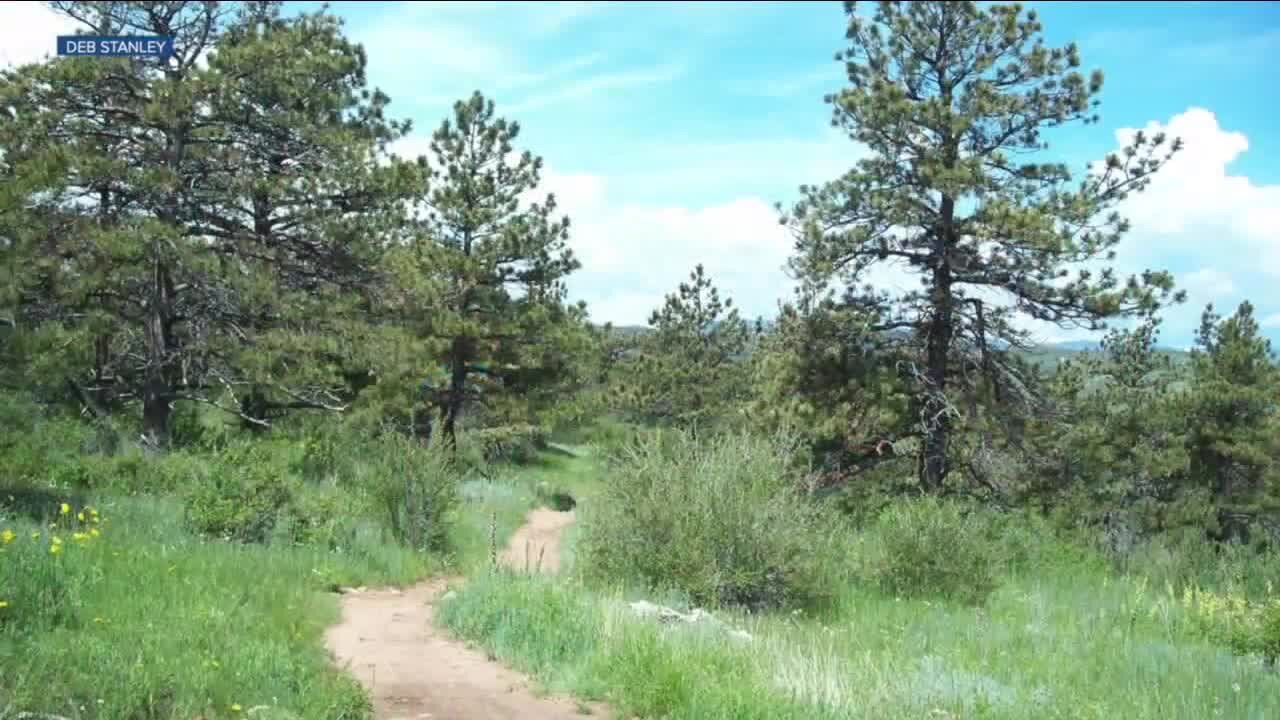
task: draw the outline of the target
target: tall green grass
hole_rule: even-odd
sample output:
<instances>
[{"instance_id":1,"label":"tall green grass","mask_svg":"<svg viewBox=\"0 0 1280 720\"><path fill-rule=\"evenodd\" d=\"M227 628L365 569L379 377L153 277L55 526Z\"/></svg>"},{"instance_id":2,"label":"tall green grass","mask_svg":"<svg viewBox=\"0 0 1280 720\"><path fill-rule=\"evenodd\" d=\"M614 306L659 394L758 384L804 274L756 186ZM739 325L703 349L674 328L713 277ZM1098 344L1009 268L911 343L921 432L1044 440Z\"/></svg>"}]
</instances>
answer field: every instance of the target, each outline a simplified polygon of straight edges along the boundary
<instances>
[{"instance_id":1,"label":"tall green grass","mask_svg":"<svg viewBox=\"0 0 1280 720\"><path fill-rule=\"evenodd\" d=\"M617 711L645 718L965 718L1094 720L1121 717L1143 720L1198 720L1215 717L1261 720L1280 716L1280 677L1255 658L1234 657L1229 650L1187 635L1176 610L1161 606L1140 582L1066 573L1005 583L982 607L891 597L871 588L851 587L842 595L838 612L822 616L786 613L726 616L726 620L749 631L755 639L747 644L708 629L658 626L632 617L621 592L594 591L572 581L495 572L473 578L441 607L438 620L458 635L478 643L502 661L530 673L549 689L607 702Z\"/></svg>"},{"instance_id":2,"label":"tall green grass","mask_svg":"<svg viewBox=\"0 0 1280 720\"><path fill-rule=\"evenodd\" d=\"M170 499L104 498L98 506L103 520L101 535L81 545L66 537L62 553L48 553L48 526L10 517L0 522L17 534L0 559L0 597L20 584L46 582L55 576L64 588L75 587L66 608L49 622L40 622L12 600L0 615L0 710L55 713L65 717L130 720L138 718L226 718L251 716L274 718L368 718L368 701L354 680L332 668L323 647L322 633L336 618L336 596L324 592L334 586L409 581L430 570L429 557L389 543L382 528L366 524L342 553L304 546L271 546L204 540L186 530L181 505ZM20 553L24 567L35 563L47 570L46 577L8 575L7 570L18 566ZM33 532L45 533L40 542L30 539Z\"/></svg>"},{"instance_id":3,"label":"tall green grass","mask_svg":"<svg viewBox=\"0 0 1280 720\"><path fill-rule=\"evenodd\" d=\"M66 423L41 419L22 433L5 435L0 443L21 459L21 473L0 477L0 717L41 712L69 718L115 720L217 718L369 718L368 698L352 677L333 667L323 644L323 631L338 619L336 590L344 586L405 584L441 570L446 561L458 479L455 469L393 438L308 430L253 439L222 434L207 446L196 443L153 458L123 447L100 453L80 435L67 435L65 447L41 432ZM91 504L101 515L94 536L76 523L82 505ZM63 515L62 502L75 506Z\"/></svg>"},{"instance_id":4,"label":"tall green grass","mask_svg":"<svg viewBox=\"0 0 1280 720\"><path fill-rule=\"evenodd\" d=\"M602 489L583 508L574 572L554 578L490 571L474 577L444 603L436 617L450 630L536 677L547 688L609 703L618 714L647 718L925 718L1198 720L1217 717L1250 720L1280 717L1280 675L1256 655L1239 655L1220 631L1224 620L1252 617L1239 608L1258 608L1233 590L1236 576L1269 561L1243 557L1234 570L1160 557L1175 550L1152 546L1124 572L1087 545L1062 538L1041 518L934 501L896 502L859 530L800 511L791 479L766 442L725 436L692 447L679 437L628 443L632 451L612 454ZM721 606L715 613L755 637L747 644L712 628L661 625L634 617L626 602L641 597L669 604L740 567L747 576L781 557L802 568L815 548L838 559L807 576L831 601L763 612ZM1189 602L1182 592L1203 582L1219 581Z\"/></svg>"}]
</instances>

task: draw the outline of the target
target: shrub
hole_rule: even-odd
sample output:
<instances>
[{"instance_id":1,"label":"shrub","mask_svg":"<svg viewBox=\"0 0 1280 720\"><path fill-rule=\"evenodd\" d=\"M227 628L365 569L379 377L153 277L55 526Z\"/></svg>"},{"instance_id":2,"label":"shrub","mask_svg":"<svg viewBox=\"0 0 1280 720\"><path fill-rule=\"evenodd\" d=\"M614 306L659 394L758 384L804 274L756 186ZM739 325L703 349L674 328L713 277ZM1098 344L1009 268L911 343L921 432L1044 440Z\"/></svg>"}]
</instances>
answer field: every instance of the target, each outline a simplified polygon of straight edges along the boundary
<instances>
[{"instance_id":1,"label":"shrub","mask_svg":"<svg viewBox=\"0 0 1280 720\"><path fill-rule=\"evenodd\" d=\"M603 495L583 521L578 550L579 566L587 577L624 582L638 580L655 589L677 590L699 604L732 604L754 609L819 604L832 599L844 551L834 545L847 536L834 512L805 498L783 460L787 447L744 435L726 435L699 443L682 433L668 433L619 450L611 460Z\"/></svg>"},{"instance_id":2,"label":"shrub","mask_svg":"<svg viewBox=\"0 0 1280 720\"><path fill-rule=\"evenodd\" d=\"M269 452L257 446L229 448L218 455L207 479L195 485L188 493L185 518L192 529L205 535L243 542L264 542L269 539L282 509L292 500L293 491L287 475L271 463Z\"/></svg>"},{"instance_id":3,"label":"shrub","mask_svg":"<svg viewBox=\"0 0 1280 720\"><path fill-rule=\"evenodd\" d=\"M280 538L295 544L314 546L332 550L337 550L351 545L355 534L354 522L359 514L356 510L361 501L350 493L332 484L300 487L293 493L289 503L284 509L278 528Z\"/></svg>"},{"instance_id":4,"label":"shrub","mask_svg":"<svg viewBox=\"0 0 1280 720\"><path fill-rule=\"evenodd\" d=\"M1236 654L1261 656L1273 666L1280 657L1280 598L1271 593L1261 599L1251 600L1237 588L1229 587L1219 592L1193 586L1184 588L1180 598L1174 598L1189 620L1191 633L1231 648Z\"/></svg>"},{"instance_id":5,"label":"shrub","mask_svg":"<svg viewBox=\"0 0 1280 720\"><path fill-rule=\"evenodd\" d=\"M304 479L315 482L333 479L347 468L346 458L351 456L343 437L341 428L336 428L330 423L313 426L306 434L302 443L301 454L293 469Z\"/></svg>"},{"instance_id":6,"label":"shrub","mask_svg":"<svg viewBox=\"0 0 1280 720\"><path fill-rule=\"evenodd\" d=\"M938 597L980 605L998 585L998 574L1005 561L1000 548L991 538L989 519L955 502L926 498L899 501L887 507L867 531L868 542L862 557L863 575L886 593L904 597Z\"/></svg>"},{"instance_id":7,"label":"shrub","mask_svg":"<svg viewBox=\"0 0 1280 720\"><path fill-rule=\"evenodd\" d=\"M48 480L50 469L62 465L75 462L84 447L92 443L94 436L93 429L78 419L54 415L40 405L5 394L0 394L0 456L4 461L0 468L0 483L21 486Z\"/></svg>"},{"instance_id":8,"label":"shrub","mask_svg":"<svg viewBox=\"0 0 1280 720\"><path fill-rule=\"evenodd\" d=\"M374 443L371 462L361 467L361 484L370 489L384 521L392 531L398 541L418 550L442 550L446 547L448 526L458 502L458 473L454 464L440 448L425 447L416 441L394 433L387 433Z\"/></svg>"},{"instance_id":9,"label":"shrub","mask_svg":"<svg viewBox=\"0 0 1280 720\"><path fill-rule=\"evenodd\" d=\"M1263 613L1259 647L1261 653L1270 665L1274 666L1280 658L1280 600L1272 602Z\"/></svg>"},{"instance_id":10,"label":"shrub","mask_svg":"<svg viewBox=\"0 0 1280 720\"><path fill-rule=\"evenodd\" d=\"M546 447L548 435L545 429L532 425L520 424L484 428L473 431L465 441L478 447L483 462L488 463L510 462L518 464L528 463L536 456L538 451Z\"/></svg>"}]
</instances>

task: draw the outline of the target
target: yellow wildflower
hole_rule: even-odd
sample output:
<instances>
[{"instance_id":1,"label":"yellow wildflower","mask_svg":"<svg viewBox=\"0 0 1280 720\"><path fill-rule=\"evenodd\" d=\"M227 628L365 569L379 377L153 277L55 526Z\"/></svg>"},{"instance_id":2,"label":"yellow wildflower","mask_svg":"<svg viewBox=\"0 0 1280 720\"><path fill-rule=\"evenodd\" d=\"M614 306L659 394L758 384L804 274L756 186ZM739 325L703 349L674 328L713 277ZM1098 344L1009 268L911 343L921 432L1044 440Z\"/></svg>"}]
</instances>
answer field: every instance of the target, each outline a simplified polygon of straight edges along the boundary
<instances>
[{"instance_id":1,"label":"yellow wildflower","mask_svg":"<svg viewBox=\"0 0 1280 720\"><path fill-rule=\"evenodd\" d=\"M0 543L6 545L12 542L16 538L16 534L10 529L6 529L2 532L0 532Z\"/></svg>"},{"instance_id":2,"label":"yellow wildflower","mask_svg":"<svg viewBox=\"0 0 1280 720\"><path fill-rule=\"evenodd\" d=\"M50 553L55 555L62 552L62 546L59 544L50 544Z\"/></svg>"},{"instance_id":3,"label":"yellow wildflower","mask_svg":"<svg viewBox=\"0 0 1280 720\"><path fill-rule=\"evenodd\" d=\"M4 609L8 607L9 605L8 601L2 600L0 600L0 609Z\"/></svg>"},{"instance_id":4,"label":"yellow wildflower","mask_svg":"<svg viewBox=\"0 0 1280 720\"><path fill-rule=\"evenodd\" d=\"M39 540L42 534L38 531L33 531L31 534L31 539L34 540Z\"/></svg>"},{"instance_id":5,"label":"yellow wildflower","mask_svg":"<svg viewBox=\"0 0 1280 720\"><path fill-rule=\"evenodd\" d=\"M70 505L64 502L65 503L61 503L60 512L62 515L66 515L70 513L71 509Z\"/></svg>"},{"instance_id":6,"label":"yellow wildflower","mask_svg":"<svg viewBox=\"0 0 1280 720\"><path fill-rule=\"evenodd\" d=\"M86 515L84 511L82 509L77 515L77 519L82 523L86 521Z\"/></svg>"},{"instance_id":7,"label":"yellow wildflower","mask_svg":"<svg viewBox=\"0 0 1280 720\"><path fill-rule=\"evenodd\" d=\"M238 704L234 704L234 702L230 707L230 708L233 713L237 713L241 711L242 707Z\"/></svg>"},{"instance_id":8,"label":"yellow wildflower","mask_svg":"<svg viewBox=\"0 0 1280 720\"><path fill-rule=\"evenodd\" d=\"M75 532L72 537L74 541L83 543L89 539L89 535L87 533L79 532Z\"/></svg>"},{"instance_id":9,"label":"yellow wildflower","mask_svg":"<svg viewBox=\"0 0 1280 720\"><path fill-rule=\"evenodd\" d=\"M89 533L91 536L96 538L100 535L100 531L95 527L90 529Z\"/></svg>"}]
</instances>

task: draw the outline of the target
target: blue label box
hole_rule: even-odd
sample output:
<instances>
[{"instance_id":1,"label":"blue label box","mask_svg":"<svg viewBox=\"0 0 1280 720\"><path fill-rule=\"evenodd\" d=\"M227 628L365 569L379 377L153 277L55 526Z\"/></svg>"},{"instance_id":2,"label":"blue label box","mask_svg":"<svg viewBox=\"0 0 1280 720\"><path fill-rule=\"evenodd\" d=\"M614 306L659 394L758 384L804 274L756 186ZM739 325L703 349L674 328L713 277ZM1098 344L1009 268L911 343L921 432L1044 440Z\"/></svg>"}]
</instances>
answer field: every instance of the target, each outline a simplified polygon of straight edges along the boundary
<instances>
[{"instance_id":1,"label":"blue label box","mask_svg":"<svg viewBox=\"0 0 1280 720\"><path fill-rule=\"evenodd\" d=\"M109 36L76 35L72 36L57 36L57 55L77 57L155 57L165 60L172 55L174 50L174 38L163 36Z\"/></svg>"}]
</instances>

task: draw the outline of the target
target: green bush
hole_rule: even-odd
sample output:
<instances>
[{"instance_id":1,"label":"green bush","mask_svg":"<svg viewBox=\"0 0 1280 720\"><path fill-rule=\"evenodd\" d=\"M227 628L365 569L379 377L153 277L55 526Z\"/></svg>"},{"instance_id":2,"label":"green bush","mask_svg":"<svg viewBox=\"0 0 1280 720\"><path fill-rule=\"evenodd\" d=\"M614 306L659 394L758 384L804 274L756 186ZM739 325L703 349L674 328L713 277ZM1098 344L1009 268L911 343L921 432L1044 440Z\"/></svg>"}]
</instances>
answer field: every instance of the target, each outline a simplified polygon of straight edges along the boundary
<instances>
[{"instance_id":1,"label":"green bush","mask_svg":"<svg viewBox=\"0 0 1280 720\"><path fill-rule=\"evenodd\" d=\"M391 530L398 541L417 550L443 550L447 545L448 527L458 503L458 473L455 465L441 449L422 445L414 440L395 433L386 433L370 447L371 460L360 467L359 483L371 491L382 520Z\"/></svg>"},{"instance_id":2,"label":"green bush","mask_svg":"<svg viewBox=\"0 0 1280 720\"><path fill-rule=\"evenodd\" d=\"M527 463L536 457L539 450L544 449L548 440L548 434L545 429L533 425L521 424L519 425L500 426L478 429L470 433L465 442L478 448L480 456L485 463L496 463L507 462L519 464Z\"/></svg>"},{"instance_id":3,"label":"green bush","mask_svg":"<svg viewBox=\"0 0 1280 720\"><path fill-rule=\"evenodd\" d=\"M896 502L885 508L867 531L867 542L861 557L863 575L886 593L903 597L937 597L980 605L997 588L999 575L1007 560L999 543L993 540L991 519L956 502L927 497Z\"/></svg>"},{"instance_id":4,"label":"green bush","mask_svg":"<svg viewBox=\"0 0 1280 720\"><path fill-rule=\"evenodd\" d=\"M302 444L300 456L294 464L294 471L306 480L316 482L333 479L348 469L352 454L343 434L343 429L332 423L314 425L305 435Z\"/></svg>"},{"instance_id":5,"label":"green bush","mask_svg":"<svg viewBox=\"0 0 1280 720\"><path fill-rule=\"evenodd\" d=\"M1280 600L1271 603L1264 612L1259 645L1260 652L1266 659L1268 663L1274 666L1280 658Z\"/></svg>"},{"instance_id":6,"label":"green bush","mask_svg":"<svg viewBox=\"0 0 1280 720\"><path fill-rule=\"evenodd\" d=\"M122 494L148 493L153 494L181 491L202 483L209 473L208 459L183 451L175 451L158 456L149 457L135 449L113 456L85 455L52 467L50 477L54 486L69 490L104 491Z\"/></svg>"},{"instance_id":7,"label":"green bush","mask_svg":"<svg viewBox=\"0 0 1280 720\"><path fill-rule=\"evenodd\" d=\"M289 503L284 509L278 527L279 537L293 544L313 546L333 550L339 550L351 546L355 532L354 521L367 510L361 506L362 500L341 488L331 484L315 486L300 486L292 495Z\"/></svg>"},{"instance_id":8,"label":"green bush","mask_svg":"<svg viewBox=\"0 0 1280 720\"><path fill-rule=\"evenodd\" d=\"M282 511L292 500L293 490L288 475L272 463L269 450L255 445L228 449L219 454L207 478L188 492L185 517L188 524L195 531L205 535L243 542L264 542L269 539Z\"/></svg>"},{"instance_id":9,"label":"green bush","mask_svg":"<svg viewBox=\"0 0 1280 720\"><path fill-rule=\"evenodd\" d=\"M76 462L84 447L91 445L94 439L94 429L87 424L74 418L55 415L40 405L9 395L0 394L0 459L0 485L7 484L19 486L48 482L51 468Z\"/></svg>"},{"instance_id":10,"label":"green bush","mask_svg":"<svg viewBox=\"0 0 1280 720\"><path fill-rule=\"evenodd\" d=\"M843 572L844 549L838 545L849 536L834 511L816 503L798 491L798 482L786 469L784 446L744 435L727 435L699 442L682 433L669 432L618 451L610 461L604 493L584 518L577 552L579 566L587 577L622 582L639 581L655 589L676 590L695 603L736 605L754 609L821 604L832 599Z\"/></svg>"}]
</instances>

